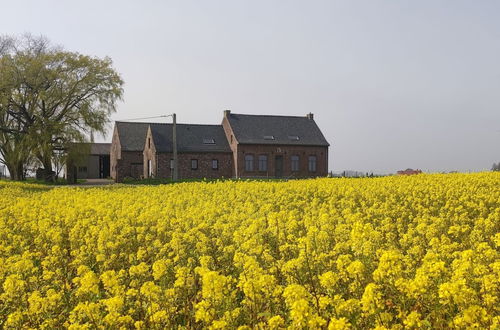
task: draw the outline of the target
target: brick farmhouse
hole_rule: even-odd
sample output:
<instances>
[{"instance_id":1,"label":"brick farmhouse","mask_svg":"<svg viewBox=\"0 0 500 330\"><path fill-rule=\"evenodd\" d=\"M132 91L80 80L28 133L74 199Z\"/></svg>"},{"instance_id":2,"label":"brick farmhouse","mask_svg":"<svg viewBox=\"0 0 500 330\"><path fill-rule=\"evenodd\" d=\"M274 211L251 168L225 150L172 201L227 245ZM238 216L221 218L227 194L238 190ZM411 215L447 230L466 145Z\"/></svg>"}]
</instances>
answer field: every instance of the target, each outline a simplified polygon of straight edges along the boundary
<instances>
[{"instance_id":1,"label":"brick farmhouse","mask_svg":"<svg viewBox=\"0 0 500 330\"><path fill-rule=\"evenodd\" d=\"M221 125L176 124L179 173L179 178L297 178L326 176L328 172L328 151L329 145L313 118L312 113L305 116L280 116L235 114L226 109ZM173 159L172 124L155 123L121 122L117 121L114 128L110 154L111 177L119 183L126 178L168 178L172 177Z\"/></svg>"}]
</instances>

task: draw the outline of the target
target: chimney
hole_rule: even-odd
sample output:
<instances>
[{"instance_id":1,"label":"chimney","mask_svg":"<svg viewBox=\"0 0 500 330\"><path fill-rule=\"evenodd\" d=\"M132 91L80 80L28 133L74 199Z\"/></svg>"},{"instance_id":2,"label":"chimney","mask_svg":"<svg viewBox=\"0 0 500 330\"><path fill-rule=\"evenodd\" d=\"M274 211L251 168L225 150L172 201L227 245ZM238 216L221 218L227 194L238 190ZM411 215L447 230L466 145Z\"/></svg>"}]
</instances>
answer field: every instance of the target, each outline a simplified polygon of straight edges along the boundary
<instances>
[{"instance_id":1,"label":"chimney","mask_svg":"<svg viewBox=\"0 0 500 330\"><path fill-rule=\"evenodd\" d=\"M313 112L312 114L311 112L307 114L306 117L311 120L315 119L314 118Z\"/></svg>"},{"instance_id":2,"label":"chimney","mask_svg":"<svg viewBox=\"0 0 500 330\"><path fill-rule=\"evenodd\" d=\"M229 116L231 112L231 110L224 110L224 116L225 118L229 117Z\"/></svg>"}]
</instances>

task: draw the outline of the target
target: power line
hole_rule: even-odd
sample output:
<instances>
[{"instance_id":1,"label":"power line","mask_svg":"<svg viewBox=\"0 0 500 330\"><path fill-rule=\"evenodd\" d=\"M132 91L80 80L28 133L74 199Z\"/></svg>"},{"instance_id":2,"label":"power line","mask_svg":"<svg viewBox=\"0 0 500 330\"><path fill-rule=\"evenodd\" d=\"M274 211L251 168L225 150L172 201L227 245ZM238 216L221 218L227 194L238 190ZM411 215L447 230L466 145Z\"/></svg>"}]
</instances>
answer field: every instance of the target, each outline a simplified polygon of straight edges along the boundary
<instances>
[{"instance_id":1,"label":"power line","mask_svg":"<svg viewBox=\"0 0 500 330\"><path fill-rule=\"evenodd\" d=\"M148 119L165 118L172 116L170 115L162 115L160 116L155 116L149 117L137 118L129 119L117 120L120 121L129 121L144 120Z\"/></svg>"}]
</instances>

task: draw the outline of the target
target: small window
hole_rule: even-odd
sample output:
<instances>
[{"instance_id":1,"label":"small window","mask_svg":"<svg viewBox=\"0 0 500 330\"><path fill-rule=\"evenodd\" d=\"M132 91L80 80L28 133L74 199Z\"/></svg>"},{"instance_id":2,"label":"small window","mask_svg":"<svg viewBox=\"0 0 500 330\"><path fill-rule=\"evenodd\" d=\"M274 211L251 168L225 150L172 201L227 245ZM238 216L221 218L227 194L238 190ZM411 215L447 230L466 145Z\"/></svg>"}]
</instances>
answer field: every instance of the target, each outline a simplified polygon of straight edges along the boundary
<instances>
[{"instance_id":1,"label":"small window","mask_svg":"<svg viewBox=\"0 0 500 330\"><path fill-rule=\"evenodd\" d=\"M233 142L233 134L232 136L231 134L230 139L231 145Z\"/></svg>"},{"instance_id":2,"label":"small window","mask_svg":"<svg viewBox=\"0 0 500 330\"><path fill-rule=\"evenodd\" d=\"M253 155L248 154L246 155L245 156L245 171L249 171L247 172L253 171L253 167L254 159Z\"/></svg>"},{"instance_id":3,"label":"small window","mask_svg":"<svg viewBox=\"0 0 500 330\"><path fill-rule=\"evenodd\" d=\"M148 138L148 148L151 148L151 138Z\"/></svg>"},{"instance_id":4,"label":"small window","mask_svg":"<svg viewBox=\"0 0 500 330\"><path fill-rule=\"evenodd\" d=\"M170 168L171 170L174 169L174 160L172 159L170 159Z\"/></svg>"},{"instance_id":5,"label":"small window","mask_svg":"<svg viewBox=\"0 0 500 330\"><path fill-rule=\"evenodd\" d=\"M264 140L275 140L275 137L272 135L265 135L264 138Z\"/></svg>"},{"instance_id":6,"label":"small window","mask_svg":"<svg viewBox=\"0 0 500 330\"><path fill-rule=\"evenodd\" d=\"M309 156L308 162L308 166L309 172L316 172L316 166L317 160L316 156L312 155L313 156Z\"/></svg>"},{"instance_id":7,"label":"small window","mask_svg":"<svg viewBox=\"0 0 500 330\"><path fill-rule=\"evenodd\" d=\"M289 135L288 138L289 140L298 141L299 141L299 136L295 135Z\"/></svg>"},{"instance_id":8,"label":"small window","mask_svg":"<svg viewBox=\"0 0 500 330\"><path fill-rule=\"evenodd\" d=\"M217 170L218 168L218 161L217 159L213 159L212 162L212 168L213 170Z\"/></svg>"},{"instance_id":9,"label":"small window","mask_svg":"<svg viewBox=\"0 0 500 330\"><path fill-rule=\"evenodd\" d=\"M258 160L259 171L267 171L267 155L259 155Z\"/></svg>"},{"instance_id":10,"label":"small window","mask_svg":"<svg viewBox=\"0 0 500 330\"><path fill-rule=\"evenodd\" d=\"M192 159L191 162L191 169L193 170L197 170L198 168L198 160L196 159Z\"/></svg>"},{"instance_id":11,"label":"small window","mask_svg":"<svg viewBox=\"0 0 500 330\"><path fill-rule=\"evenodd\" d=\"M298 172L300 169L300 165L299 161L300 159L298 155L292 155L291 158L291 170L294 172Z\"/></svg>"},{"instance_id":12,"label":"small window","mask_svg":"<svg viewBox=\"0 0 500 330\"><path fill-rule=\"evenodd\" d=\"M215 140L212 138L204 138L203 140L203 144L215 144Z\"/></svg>"}]
</instances>

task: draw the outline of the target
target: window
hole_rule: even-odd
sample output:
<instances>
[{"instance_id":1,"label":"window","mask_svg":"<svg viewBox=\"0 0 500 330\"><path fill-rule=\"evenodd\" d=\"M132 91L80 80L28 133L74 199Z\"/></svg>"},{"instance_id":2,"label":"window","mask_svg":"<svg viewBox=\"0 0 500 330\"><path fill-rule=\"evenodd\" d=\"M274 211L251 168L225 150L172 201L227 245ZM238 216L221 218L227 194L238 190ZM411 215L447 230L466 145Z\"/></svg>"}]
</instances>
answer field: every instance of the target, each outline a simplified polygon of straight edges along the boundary
<instances>
[{"instance_id":1,"label":"window","mask_svg":"<svg viewBox=\"0 0 500 330\"><path fill-rule=\"evenodd\" d=\"M316 172L316 164L317 160L316 156L312 155L314 156L309 156L308 166L309 172Z\"/></svg>"},{"instance_id":2,"label":"window","mask_svg":"<svg viewBox=\"0 0 500 330\"><path fill-rule=\"evenodd\" d=\"M290 140L297 141L299 140L299 136L293 135L289 135L288 138Z\"/></svg>"},{"instance_id":3,"label":"window","mask_svg":"<svg viewBox=\"0 0 500 330\"><path fill-rule=\"evenodd\" d=\"M265 135L264 138L264 140L275 140L275 137L272 135Z\"/></svg>"},{"instance_id":4,"label":"window","mask_svg":"<svg viewBox=\"0 0 500 330\"><path fill-rule=\"evenodd\" d=\"M172 159L170 159L170 169L173 170L174 168L174 160Z\"/></svg>"},{"instance_id":5,"label":"window","mask_svg":"<svg viewBox=\"0 0 500 330\"><path fill-rule=\"evenodd\" d=\"M151 138L148 138L148 148L151 148Z\"/></svg>"},{"instance_id":6,"label":"window","mask_svg":"<svg viewBox=\"0 0 500 330\"><path fill-rule=\"evenodd\" d=\"M246 155L245 156L245 171L253 171L253 165L254 159L253 155L248 154Z\"/></svg>"},{"instance_id":7,"label":"window","mask_svg":"<svg viewBox=\"0 0 500 330\"><path fill-rule=\"evenodd\" d=\"M78 168L78 172L87 172L87 167L86 166L82 166Z\"/></svg>"},{"instance_id":8,"label":"window","mask_svg":"<svg viewBox=\"0 0 500 330\"><path fill-rule=\"evenodd\" d=\"M191 159L191 169L193 170L197 170L198 168L198 160L196 159Z\"/></svg>"},{"instance_id":9,"label":"window","mask_svg":"<svg viewBox=\"0 0 500 330\"><path fill-rule=\"evenodd\" d=\"M148 177L152 177L153 176L152 173L153 175L152 162L150 158L148 161Z\"/></svg>"},{"instance_id":10,"label":"window","mask_svg":"<svg viewBox=\"0 0 500 330\"><path fill-rule=\"evenodd\" d=\"M232 136L231 134L230 139L231 145L233 142L233 134Z\"/></svg>"},{"instance_id":11,"label":"window","mask_svg":"<svg viewBox=\"0 0 500 330\"><path fill-rule=\"evenodd\" d=\"M217 159L213 159L212 162L212 168L213 170L217 170L218 168L218 161Z\"/></svg>"},{"instance_id":12,"label":"window","mask_svg":"<svg viewBox=\"0 0 500 330\"><path fill-rule=\"evenodd\" d=\"M298 172L300 169L299 156L297 155L292 155L291 158L291 170L295 172Z\"/></svg>"},{"instance_id":13,"label":"window","mask_svg":"<svg viewBox=\"0 0 500 330\"><path fill-rule=\"evenodd\" d=\"M267 171L267 155L259 155L258 159L258 163L259 171Z\"/></svg>"},{"instance_id":14,"label":"window","mask_svg":"<svg viewBox=\"0 0 500 330\"><path fill-rule=\"evenodd\" d=\"M203 144L215 144L215 140L212 138L204 138L203 140Z\"/></svg>"}]
</instances>

